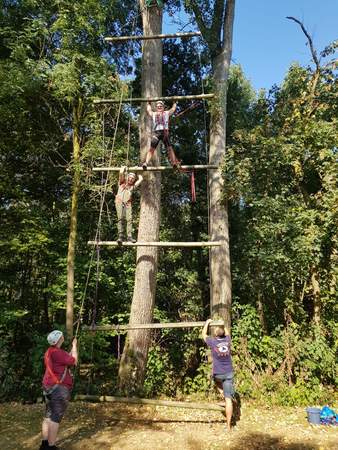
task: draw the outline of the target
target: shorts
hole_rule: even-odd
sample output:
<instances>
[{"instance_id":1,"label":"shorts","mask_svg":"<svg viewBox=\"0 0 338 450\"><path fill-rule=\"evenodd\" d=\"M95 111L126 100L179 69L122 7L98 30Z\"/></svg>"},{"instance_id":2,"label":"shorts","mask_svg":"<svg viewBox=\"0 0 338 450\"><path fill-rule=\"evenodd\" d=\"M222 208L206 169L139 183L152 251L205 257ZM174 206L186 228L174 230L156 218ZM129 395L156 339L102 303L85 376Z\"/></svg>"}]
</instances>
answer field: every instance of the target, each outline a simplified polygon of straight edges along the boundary
<instances>
[{"instance_id":1,"label":"shorts","mask_svg":"<svg viewBox=\"0 0 338 450\"><path fill-rule=\"evenodd\" d=\"M169 131L167 130L159 130L154 132L151 138L151 148L155 149L161 140L167 149L171 144L169 138Z\"/></svg>"},{"instance_id":2,"label":"shorts","mask_svg":"<svg viewBox=\"0 0 338 450\"><path fill-rule=\"evenodd\" d=\"M66 387L62 385L59 385L48 394L48 390L44 391L44 394L46 406L45 417L56 423L60 423L67 408L70 397L70 390Z\"/></svg>"},{"instance_id":3,"label":"shorts","mask_svg":"<svg viewBox=\"0 0 338 450\"><path fill-rule=\"evenodd\" d=\"M234 374L231 372L227 374L214 374L213 377L216 382L218 381L222 386L225 399L226 398L231 398L235 395L234 385L233 380L234 382Z\"/></svg>"}]
</instances>

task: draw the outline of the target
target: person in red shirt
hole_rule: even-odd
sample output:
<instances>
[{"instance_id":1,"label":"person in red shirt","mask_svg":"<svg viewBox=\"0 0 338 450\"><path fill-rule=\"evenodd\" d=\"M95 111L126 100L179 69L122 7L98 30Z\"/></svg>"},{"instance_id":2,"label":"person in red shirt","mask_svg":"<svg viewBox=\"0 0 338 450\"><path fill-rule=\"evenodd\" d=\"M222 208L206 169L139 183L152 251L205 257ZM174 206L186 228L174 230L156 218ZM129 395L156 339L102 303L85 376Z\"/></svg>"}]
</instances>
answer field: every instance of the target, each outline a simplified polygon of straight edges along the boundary
<instances>
[{"instance_id":1,"label":"person in red shirt","mask_svg":"<svg viewBox=\"0 0 338 450\"><path fill-rule=\"evenodd\" d=\"M58 330L54 330L47 336L47 340L50 345L44 356L45 372L43 377L42 384L46 405L46 410L45 417L42 424L42 442L39 450L51 449L55 450L59 449L55 444L60 423L68 405L73 384L73 378L69 368L76 365L78 357L77 344L77 338L73 339L71 352L69 353L61 349L64 339L63 333Z\"/></svg>"}]
</instances>

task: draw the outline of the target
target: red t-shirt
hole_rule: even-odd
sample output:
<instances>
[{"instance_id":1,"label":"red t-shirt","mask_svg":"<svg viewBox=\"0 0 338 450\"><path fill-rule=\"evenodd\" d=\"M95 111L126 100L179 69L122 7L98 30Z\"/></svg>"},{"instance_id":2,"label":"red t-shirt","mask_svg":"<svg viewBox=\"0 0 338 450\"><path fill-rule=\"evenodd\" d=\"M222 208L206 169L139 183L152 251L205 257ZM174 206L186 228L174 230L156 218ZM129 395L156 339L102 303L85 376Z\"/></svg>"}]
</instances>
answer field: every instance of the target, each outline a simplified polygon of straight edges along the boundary
<instances>
[{"instance_id":1,"label":"red t-shirt","mask_svg":"<svg viewBox=\"0 0 338 450\"><path fill-rule=\"evenodd\" d=\"M69 370L68 366L75 366L75 358L65 351L56 347L50 347L45 354L44 361L48 358L50 368L58 380L60 381L64 372L65 367L67 367L67 371L64 380L61 384L71 389L73 385L73 378ZM46 368L42 383L44 387L50 387L56 384L55 378L46 367Z\"/></svg>"}]
</instances>

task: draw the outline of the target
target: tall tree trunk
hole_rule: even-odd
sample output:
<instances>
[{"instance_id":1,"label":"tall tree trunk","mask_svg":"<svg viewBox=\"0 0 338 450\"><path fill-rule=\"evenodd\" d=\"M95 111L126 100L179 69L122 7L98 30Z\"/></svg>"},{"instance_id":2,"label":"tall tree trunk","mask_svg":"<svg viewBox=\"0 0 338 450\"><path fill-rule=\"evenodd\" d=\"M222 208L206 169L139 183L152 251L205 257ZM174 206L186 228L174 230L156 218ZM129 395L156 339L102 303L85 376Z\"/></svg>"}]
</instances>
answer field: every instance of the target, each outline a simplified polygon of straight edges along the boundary
<instances>
[{"instance_id":1,"label":"tall tree trunk","mask_svg":"<svg viewBox=\"0 0 338 450\"><path fill-rule=\"evenodd\" d=\"M235 4L235 0L215 0L211 25L206 25L203 13L199 8L198 4L192 0L191 5L201 32L207 43L212 57L213 79L213 89L217 96L211 108L211 118L209 164L221 165L225 154L226 140L226 110L227 84L232 48L232 40ZM210 249L210 296L211 316L221 316L229 329L231 322L231 276L229 242L228 212L227 203L222 197L223 191L223 181L220 169L209 171L209 215L210 219L209 230L211 240L223 240L225 245Z\"/></svg>"},{"instance_id":2,"label":"tall tree trunk","mask_svg":"<svg viewBox=\"0 0 338 450\"><path fill-rule=\"evenodd\" d=\"M50 326L49 321L49 300L48 302L49 295L47 294L47 290L49 282L49 273L47 273L45 277L44 291L43 295L43 299L44 319L44 327L47 331L48 330Z\"/></svg>"},{"instance_id":3,"label":"tall tree trunk","mask_svg":"<svg viewBox=\"0 0 338 450\"><path fill-rule=\"evenodd\" d=\"M73 163L74 171L72 191L72 198L70 220L70 229L68 246L67 265L67 294L66 317L66 328L68 337L72 338L73 334L74 312L74 276L75 256L75 252L77 233L78 198L80 190L80 126L82 111L82 100L80 99L77 105L73 107Z\"/></svg>"},{"instance_id":4,"label":"tall tree trunk","mask_svg":"<svg viewBox=\"0 0 338 450\"><path fill-rule=\"evenodd\" d=\"M138 247L137 252L134 290L129 323L152 323L156 289L156 280L158 265L158 249L149 247ZM124 348L119 370L119 390L129 393L139 391L143 385L148 353L151 337L150 330L133 330L128 332L126 344ZM149 172L144 176L144 180L141 186L141 193L140 216L138 234L138 241L157 241L159 237L161 181L161 172ZM143 44L142 69L142 97L160 96L162 92L162 40L145 40ZM145 0L139 0L142 13L144 35L160 34L162 29L162 14L158 12L157 8L145 8ZM146 114L145 104L141 109L140 124L140 153L141 161L145 160L145 156L150 146L151 122Z\"/></svg>"},{"instance_id":5,"label":"tall tree trunk","mask_svg":"<svg viewBox=\"0 0 338 450\"><path fill-rule=\"evenodd\" d=\"M264 311L264 305L262 299L262 295L259 289L257 292L257 298L256 303L257 311L259 319L262 329L264 335L267 335L267 328Z\"/></svg>"},{"instance_id":6,"label":"tall tree trunk","mask_svg":"<svg viewBox=\"0 0 338 450\"><path fill-rule=\"evenodd\" d=\"M313 322L317 325L321 324L320 323L321 317L321 304L320 287L318 279L318 272L317 270L314 266L311 270L311 281L313 296Z\"/></svg>"}]
</instances>

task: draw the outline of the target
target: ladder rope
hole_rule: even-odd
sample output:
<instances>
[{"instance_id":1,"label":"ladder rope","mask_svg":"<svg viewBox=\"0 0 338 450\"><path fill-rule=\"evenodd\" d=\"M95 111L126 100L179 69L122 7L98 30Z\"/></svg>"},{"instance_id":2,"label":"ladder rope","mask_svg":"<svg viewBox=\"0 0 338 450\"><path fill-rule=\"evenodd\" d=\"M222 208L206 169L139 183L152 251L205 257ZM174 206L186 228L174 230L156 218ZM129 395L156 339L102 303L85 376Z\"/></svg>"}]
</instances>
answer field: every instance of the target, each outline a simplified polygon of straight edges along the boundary
<instances>
[{"instance_id":1,"label":"ladder rope","mask_svg":"<svg viewBox=\"0 0 338 450\"><path fill-rule=\"evenodd\" d=\"M95 236L95 241L97 242L100 235L105 198L108 189L109 175L108 173L105 180L102 173L101 178L101 187L104 180L104 185L100 192L100 207ZM82 319L85 301L90 277L95 253L95 248L91 252L91 257L86 279L85 287L83 293L79 311L79 317L76 323L76 328L75 337L77 337ZM121 91L120 100L118 104L118 109L115 121L115 125L112 146L109 155L109 166L113 165L112 164L113 155L121 113L123 101L123 95L124 91L122 88ZM93 317L96 319L96 308L99 274L99 245L96 245L96 255L97 259L96 270L96 282ZM105 129L104 112L103 114L102 137L103 143L103 147L106 148L105 141ZM129 45L127 60L127 65L129 60L131 52L131 45ZM135 30L137 16L136 14L132 26L133 31Z\"/></svg>"}]
</instances>

